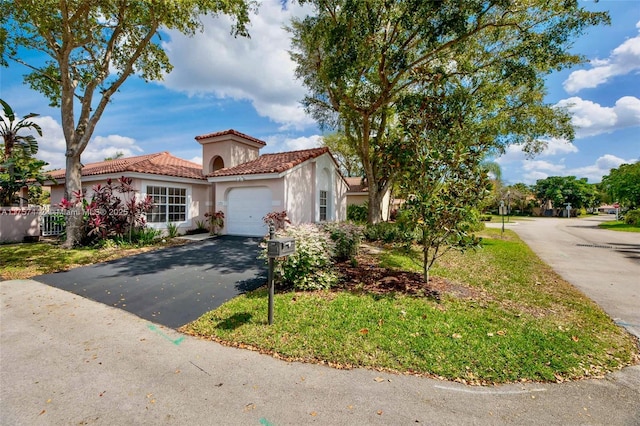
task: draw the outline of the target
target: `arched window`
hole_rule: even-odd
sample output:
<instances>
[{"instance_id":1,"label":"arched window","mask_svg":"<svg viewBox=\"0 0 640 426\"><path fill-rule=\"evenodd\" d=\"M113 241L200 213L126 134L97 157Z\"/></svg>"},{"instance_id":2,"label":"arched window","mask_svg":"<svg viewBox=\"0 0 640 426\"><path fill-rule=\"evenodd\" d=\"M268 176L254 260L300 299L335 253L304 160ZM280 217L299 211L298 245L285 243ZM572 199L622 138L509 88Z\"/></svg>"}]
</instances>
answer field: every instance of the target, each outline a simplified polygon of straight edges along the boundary
<instances>
[{"instance_id":1,"label":"arched window","mask_svg":"<svg viewBox=\"0 0 640 426\"><path fill-rule=\"evenodd\" d=\"M211 159L209 168L211 173L224 168L224 162L221 156L216 156Z\"/></svg>"}]
</instances>

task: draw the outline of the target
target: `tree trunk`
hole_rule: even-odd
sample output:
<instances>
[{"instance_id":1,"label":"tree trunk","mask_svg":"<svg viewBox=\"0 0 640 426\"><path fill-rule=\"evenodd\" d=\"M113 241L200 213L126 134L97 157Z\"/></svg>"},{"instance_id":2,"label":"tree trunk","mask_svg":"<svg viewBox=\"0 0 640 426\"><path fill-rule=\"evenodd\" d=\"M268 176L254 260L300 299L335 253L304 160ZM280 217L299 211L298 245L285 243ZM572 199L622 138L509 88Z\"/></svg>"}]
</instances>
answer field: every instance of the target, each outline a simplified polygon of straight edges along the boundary
<instances>
[{"instance_id":1,"label":"tree trunk","mask_svg":"<svg viewBox=\"0 0 640 426\"><path fill-rule=\"evenodd\" d=\"M428 285L429 279L429 269L430 271L429 262L429 243L426 237L427 230L424 227L422 230L423 236L422 240L423 252L423 278L424 282Z\"/></svg>"},{"instance_id":2,"label":"tree trunk","mask_svg":"<svg viewBox=\"0 0 640 426\"><path fill-rule=\"evenodd\" d=\"M70 201L75 201L74 193L82 191L81 172L80 153L73 154L69 149L66 157L65 186L65 198ZM82 205L77 205L67 212L66 221L66 240L62 247L71 248L75 246L80 242L82 227Z\"/></svg>"},{"instance_id":3,"label":"tree trunk","mask_svg":"<svg viewBox=\"0 0 640 426\"><path fill-rule=\"evenodd\" d=\"M378 191L377 185L372 185L369 181L368 186L368 224L374 224L378 223L382 221L382 211L381 206L383 198L383 194L380 194Z\"/></svg>"}]
</instances>

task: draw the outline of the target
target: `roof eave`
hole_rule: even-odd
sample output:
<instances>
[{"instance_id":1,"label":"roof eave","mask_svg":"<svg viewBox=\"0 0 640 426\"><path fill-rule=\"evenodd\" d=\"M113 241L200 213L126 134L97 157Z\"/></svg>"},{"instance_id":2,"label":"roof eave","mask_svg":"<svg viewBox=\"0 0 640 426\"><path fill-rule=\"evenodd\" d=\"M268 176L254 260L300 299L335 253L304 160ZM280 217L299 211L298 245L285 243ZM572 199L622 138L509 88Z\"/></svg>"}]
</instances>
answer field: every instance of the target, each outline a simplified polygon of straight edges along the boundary
<instances>
[{"instance_id":1,"label":"roof eave","mask_svg":"<svg viewBox=\"0 0 640 426\"><path fill-rule=\"evenodd\" d=\"M283 172L281 173L271 173L249 174L239 174L224 176L216 176L207 178L208 182L214 183L223 182L239 182L255 180L277 179L283 177L287 172Z\"/></svg>"}]
</instances>

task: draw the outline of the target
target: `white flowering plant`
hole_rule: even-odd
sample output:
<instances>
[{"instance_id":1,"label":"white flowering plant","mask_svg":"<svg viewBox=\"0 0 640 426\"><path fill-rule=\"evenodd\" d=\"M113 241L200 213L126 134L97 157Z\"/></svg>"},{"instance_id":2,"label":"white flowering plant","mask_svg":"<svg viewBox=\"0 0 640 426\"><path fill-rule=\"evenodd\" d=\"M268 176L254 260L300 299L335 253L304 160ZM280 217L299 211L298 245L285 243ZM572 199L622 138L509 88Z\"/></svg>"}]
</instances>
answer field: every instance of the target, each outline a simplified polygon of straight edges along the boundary
<instances>
[{"instance_id":1,"label":"white flowering plant","mask_svg":"<svg viewBox=\"0 0 640 426\"><path fill-rule=\"evenodd\" d=\"M312 224L304 224L302 225L290 226L283 230L279 230L276 234L276 238L288 237L295 239L296 248L295 253L284 258L279 258L274 269L274 278L277 283L286 286L291 286L297 290L317 290L330 288L338 283L338 276L334 269L333 262L335 243L331 240L330 235L321 228ZM261 257L266 258L266 243Z\"/></svg>"}]
</instances>

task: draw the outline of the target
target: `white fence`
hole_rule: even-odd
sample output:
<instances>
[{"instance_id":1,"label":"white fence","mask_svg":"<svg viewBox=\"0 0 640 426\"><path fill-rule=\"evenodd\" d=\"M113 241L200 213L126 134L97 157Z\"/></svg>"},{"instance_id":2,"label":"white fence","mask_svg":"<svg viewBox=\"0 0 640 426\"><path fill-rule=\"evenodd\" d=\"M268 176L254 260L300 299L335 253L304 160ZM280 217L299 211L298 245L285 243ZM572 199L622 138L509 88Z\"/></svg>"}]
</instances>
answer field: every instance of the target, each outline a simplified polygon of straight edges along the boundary
<instances>
[{"instance_id":1,"label":"white fence","mask_svg":"<svg viewBox=\"0 0 640 426\"><path fill-rule=\"evenodd\" d=\"M40 235L45 236L57 236L63 234L65 230L65 226L64 219L60 214L52 213L46 213L40 215Z\"/></svg>"}]
</instances>

